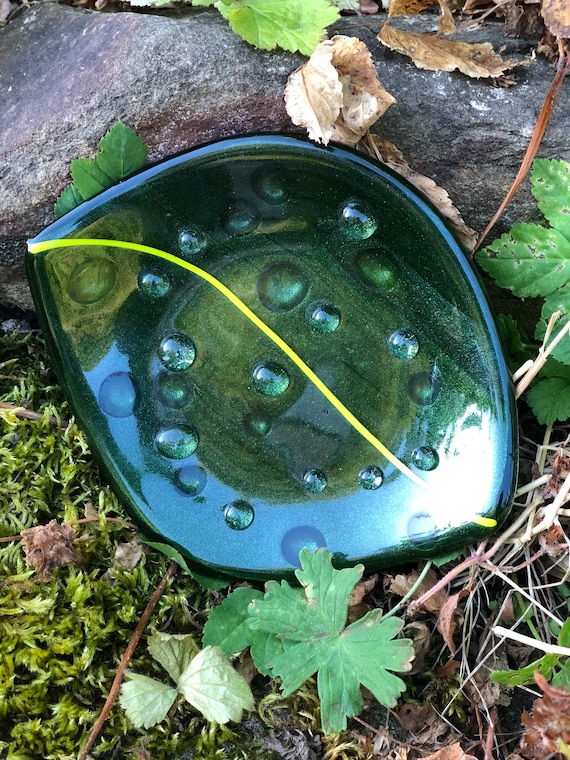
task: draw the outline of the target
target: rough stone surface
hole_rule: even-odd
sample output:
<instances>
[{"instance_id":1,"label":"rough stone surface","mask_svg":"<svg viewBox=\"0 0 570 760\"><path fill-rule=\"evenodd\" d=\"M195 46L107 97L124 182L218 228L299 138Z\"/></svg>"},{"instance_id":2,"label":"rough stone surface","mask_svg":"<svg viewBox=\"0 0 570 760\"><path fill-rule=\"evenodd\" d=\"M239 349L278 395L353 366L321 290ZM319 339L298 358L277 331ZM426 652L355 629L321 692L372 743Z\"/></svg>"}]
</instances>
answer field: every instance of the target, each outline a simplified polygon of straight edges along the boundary
<instances>
[{"instance_id":1,"label":"rough stone surface","mask_svg":"<svg viewBox=\"0 0 570 760\"><path fill-rule=\"evenodd\" d=\"M94 156L100 138L119 118L135 128L148 145L150 163L218 137L255 131L298 131L289 121L281 98L287 77L305 59L290 54L257 51L237 37L211 8L180 17L124 13L96 13L50 4L31 7L0 31L0 302L31 305L23 271L25 240L52 221L53 202L69 180L69 166L73 158ZM338 23L340 33L357 35L366 42L373 55L381 83L398 99L373 130L400 147L410 164L446 188L468 223L481 231L511 183L523 155L553 75L553 68L542 58L515 70L516 86L504 89L484 80L470 80L460 74L420 71L406 58L387 50L376 40L376 30L344 18ZM566 78L538 155L570 160L570 131L568 127L570 77ZM528 57L537 40L507 40L500 25L488 25L460 37L469 42L489 41L507 57ZM536 213L527 184L505 214L499 231ZM434 22L412 19L404 23L417 31Z\"/></svg>"}]
</instances>

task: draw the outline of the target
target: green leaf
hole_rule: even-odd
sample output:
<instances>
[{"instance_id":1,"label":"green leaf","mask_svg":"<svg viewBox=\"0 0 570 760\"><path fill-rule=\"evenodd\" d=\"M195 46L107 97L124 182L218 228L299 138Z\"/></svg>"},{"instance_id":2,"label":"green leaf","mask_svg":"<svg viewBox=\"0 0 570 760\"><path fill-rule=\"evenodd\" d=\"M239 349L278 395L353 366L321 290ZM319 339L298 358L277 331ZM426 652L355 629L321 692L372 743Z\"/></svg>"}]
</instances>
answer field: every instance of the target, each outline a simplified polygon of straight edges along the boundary
<instances>
[{"instance_id":1,"label":"green leaf","mask_svg":"<svg viewBox=\"0 0 570 760\"><path fill-rule=\"evenodd\" d=\"M220 12L229 22L233 30L251 44L259 48L272 49L278 46L285 50L311 55L323 37L325 29L339 17L339 10L327 0L235 0L230 3L217 2L216 6Z\"/></svg>"},{"instance_id":2,"label":"green leaf","mask_svg":"<svg viewBox=\"0 0 570 760\"><path fill-rule=\"evenodd\" d=\"M55 203L54 212L55 219L58 219L65 214L82 203L83 199L77 190L74 184L69 184L62 192Z\"/></svg>"},{"instance_id":3,"label":"green leaf","mask_svg":"<svg viewBox=\"0 0 570 760\"><path fill-rule=\"evenodd\" d=\"M570 658L566 658L566 659L561 669L556 673L552 679L552 685L557 688L561 687L565 689L570 692Z\"/></svg>"},{"instance_id":4,"label":"green leaf","mask_svg":"<svg viewBox=\"0 0 570 760\"><path fill-rule=\"evenodd\" d=\"M216 5L214 4L218 1L216 0L192 0L191 4L193 8L194 7L206 7Z\"/></svg>"},{"instance_id":5,"label":"green leaf","mask_svg":"<svg viewBox=\"0 0 570 760\"><path fill-rule=\"evenodd\" d=\"M149 637L148 644L148 648L150 655L163 666L173 680L178 683L182 675L194 657L201 651L190 634L186 634L172 635L156 631Z\"/></svg>"},{"instance_id":6,"label":"green leaf","mask_svg":"<svg viewBox=\"0 0 570 760\"><path fill-rule=\"evenodd\" d=\"M570 241L570 162L544 159L538 159L533 162L531 181L533 194L541 211L551 226L560 231L566 239Z\"/></svg>"},{"instance_id":7,"label":"green leaf","mask_svg":"<svg viewBox=\"0 0 570 760\"><path fill-rule=\"evenodd\" d=\"M212 590L218 590L229 585L229 579L218 576L210 576L203 573L199 573L191 569L188 565L185 559L178 550L168 544L153 541L146 539L143 534L141 537L142 542L162 553L170 559L175 562L187 573L193 577L205 588Z\"/></svg>"},{"instance_id":8,"label":"green leaf","mask_svg":"<svg viewBox=\"0 0 570 760\"><path fill-rule=\"evenodd\" d=\"M178 688L185 698L209 720L222 724L232 721L240 722L244 710L254 710L254 700L249 686L243 677L236 672L220 648L207 646L193 658L178 682Z\"/></svg>"},{"instance_id":9,"label":"green leaf","mask_svg":"<svg viewBox=\"0 0 570 760\"><path fill-rule=\"evenodd\" d=\"M96 159L98 166L110 179L112 185L129 176L143 167L147 158L147 149L145 143L132 129L122 122L117 122L100 141L100 149ZM156 5L161 3L155 1Z\"/></svg>"},{"instance_id":10,"label":"green leaf","mask_svg":"<svg viewBox=\"0 0 570 760\"><path fill-rule=\"evenodd\" d=\"M73 181L78 193L84 201L89 199L95 196L112 185L113 181L102 170L97 162L91 159L74 159L71 164L71 174Z\"/></svg>"},{"instance_id":11,"label":"green leaf","mask_svg":"<svg viewBox=\"0 0 570 760\"><path fill-rule=\"evenodd\" d=\"M491 672L490 677L495 682L512 687L524 685L534 684L534 673L538 672L544 676L547 680L550 680L553 668L556 664L560 656L555 654L547 654L525 667L517 670L495 671Z\"/></svg>"},{"instance_id":12,"label":"green leaf","mask_svg":"<svg viewBox=\"0 0 570 760\"><path fill-rule=\"evenodd\" d=\"M236 589L220 604L210 612L203 631L203 646L219 646L226 655L230 656L239 652L250 646L253 633L249 627L248 605L255 599L263 599L263 593L254 589L243 587Z\"/></svg>"},{"instance_id":13,"label":"green leaf","mask_svg":"<svg viewBox=\"0 0 570 760\"><path fill-rule=\"evenodd\" d=\"M272 674L282 679L282 691L287 697L316 672L324 733L337 732L346 729L346 718L357 714L362 710L361 684L367 687L382 704L392 707L405 687L401 679L388 671L392 670L401 672L409 670L414 653L409 639L393 640L404 624L396 617L383 619L381 610L374 611L345 628L350 593L363 573L363 566L335 571L329 551L303 549L300 553L302 569L295 572L305 591L305 599L285 582L268 582L263 600L254 602L248 607L251 617L250 628L279 636L285 644L285 650L269 662Z\"/></svg>"},{"instance_id":14,"label":"green leaf","mask_svg":"<svg viewBox=\"0 0 570 760\"><path fill-rule=\"evenodd\" d=\"M127 671L126 676L127 680L121 686L119 698L120 705L136 728L150 728L163 720L174 703L177 696L177 690L152 678Z\"/></svg>"},{"instance_id":15,"label":"green leaf","mask_svg":"<svg viewBox=\"0 0 570 760\"><path fill-rule=\"evenodd\" d=\"M549 357L544 368L527 393L527 399L538 421L542 424L552 424L558 420L565 421L570 418L570 366L561 363Z\"/></svg>"},{"instance_id":16,"label":"green leaf","mask_svg":"<svg viewBox=\"0 0 570 760\"><path fill-rule=\"evenodd\" d=\"M570 284L567 284L546 297L541 313L541 317L536 327L535 336L538 340L542 341L545 335L548 323L552 315L557 311L561 312L561 318L556 325L552 337L564 326L570 316ZM566 335L554 349L551 354L552 357L565 364L570 364L570 336Z\"/></svg>"},{"instance_id":17,"label":"green leaf","mask_svg":"<svg viewBox=\"0 0 570 760\"><path fill-rule=\"evenodd\" d=\"M558 644L563 647L570 648L570 618L567 618L564 622L558 636Z\"/></svg>"},{"instance_id":18,"label":"green leaf","mask_svg":"<svg viewBox=\"0 0 570 760\"><path fill-rule=\"evenodd\" d=\"M558 230L545 228L535 224L524 223L515 225L513 229L484 249L477 255L477 259L482 268L495 279L500 286L511 289L519 297L537 296L546 296L565 284L570 278L570 240L566 239Z\"/></svg>"}]
</instances>

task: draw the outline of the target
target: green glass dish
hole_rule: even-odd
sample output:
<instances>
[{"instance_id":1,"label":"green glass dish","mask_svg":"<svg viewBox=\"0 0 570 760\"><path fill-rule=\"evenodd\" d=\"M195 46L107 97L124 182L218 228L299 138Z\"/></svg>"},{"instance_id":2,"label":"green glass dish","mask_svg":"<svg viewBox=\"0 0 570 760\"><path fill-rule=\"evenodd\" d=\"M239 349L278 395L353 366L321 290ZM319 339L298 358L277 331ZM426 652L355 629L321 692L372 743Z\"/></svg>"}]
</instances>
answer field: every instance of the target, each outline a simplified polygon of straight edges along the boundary
<instances>
[{"instance_id":1,"label":"green glass dish","mask_svg":"<svg viewBox=\"0 0 570 760\"><path fill-rule=\"evenodd\" d=\"M509 375L488 303L474 271L436 211L399 177L355 151L339 147L321 147L294 137L263 135L230 139L201 147L145 171L72 210L29 243L27 270L37 309L61 383L108 480L147 537L173 545L197 570L253 578L284 577L296 568L301 547L328 547L338 567L363 561L370 569L448 552L487 536L508 515L516 476L516 416Z\"/></svg>"}]
</instances>

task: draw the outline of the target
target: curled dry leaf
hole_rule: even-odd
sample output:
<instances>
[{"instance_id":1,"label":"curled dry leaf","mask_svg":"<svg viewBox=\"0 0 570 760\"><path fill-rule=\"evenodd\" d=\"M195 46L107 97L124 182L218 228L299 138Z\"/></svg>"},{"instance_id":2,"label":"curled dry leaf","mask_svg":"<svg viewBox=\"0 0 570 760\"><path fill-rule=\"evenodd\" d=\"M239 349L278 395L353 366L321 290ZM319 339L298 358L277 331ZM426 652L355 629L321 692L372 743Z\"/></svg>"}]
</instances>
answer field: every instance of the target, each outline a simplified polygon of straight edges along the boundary
<instances>
[{"instance_id":1,"label":"curled dry leaf","mask_svg":"<svg viewBox=\"0 0 570 760\"><path fill-rule=\"evenodd\" d=\"M285 89L285 101L287 111L294 124L305 127L311 139L327 144L331 140L354 146L372 125L395 100L379 83L371 56L365 44L355 38L338 35L331 40L325 41L318 46L308 62L291 74Z\"/></svg>"},{"instance_id":2,"label":"curled dry leaf","mask_svg":"<svg viewBox=\"0 0 570 760\"><path fill-rule=\"evenodd\" d=\"M76 537L74 528L68 524L58 524L56 520L52 520L47 525L35 527L22 531L22 540L26 563L36 570L38 580L44 581L49 579L54 568L70 564L80 565L82 557L72 544Z\"/></svg>"},{"instance_id":3,"label":"curled dry leaf","mask_svg":"<svg viewBox=\"0 0 570 760\"><path fill-rule=\"evenodd\" d=\"M388 20L398 15L406 17L415 16L423 10L436 4L440 4L441 14L438 24L438 32L441 34L452 34L456 29L451 10L447 0L392 0L389 8Z\"/></svg>"},{"instance_id":4,"label":"curled dry leaf","mask_svg":"<svg viewBox=\"0 0 570 760\"><path fill-rule=\"evenodd\" d=\"M419 573L415 570L407 575L399 574L392 578L389 587L389 591L403 597L408 593L415 584L419 577ZM417 599L433 588L438 579L433 569L430 569L418 587L412 595L412 599ZM427 610L431 612L438 612L445 600L445 591L439 591L428 599L424 605Z\"/></svg>"},{"instance_id":5,"label":"curled dry leaf","mask_svg":"<svg viewBox=\"0 0 570 760\"><path fill-rule=\"evenodd\" d=\"M463 613L458 607L460 600L469 594L468 589L462 589L459 593L449 596L442 606L438 618L437 627L443 637L445 642L453 655L456 649L453 638L456 629L463 621Z\"/></svg>"},{"instance_id":6,"label":"curled dry leaf","mask_svg":"<svg viewBox=\"0 0 570 760\"><path fill-rule=\"evenodd\" d=\"M475 756L468 754L463 751L458 741L452 745L450 745L439 750L435 753L427 757L424 757L423 760L476 760Z\"/></svg>"},{"instance_id":7,"label":"curled dry leaf","mask_svg":"<svg viewBox=\"0 0 570 760\"><path fill-rule=\"evenodd\" d=\"M559 39L566 39L570 38L570 3L566 0L543 0L542 5L542 15L546 26L549 32Z\"/></svg>"},{"instance_id":8,"label":"curled dry leaf","mask_svg":"<svg viewBox=\"0 0 570 760\"><path fill-rule=\"evenodd\" d=\"M319 44L307 62L289 76L285 91L285 99L286 109L293 123L306 128L310 139L327 144L333 135L335 123L342 105L343 89L336 70L332 64L333 42L328 40Z\"/></svg>"},{"instance_id":9,"label":"curled dry leaf","mask_svg":"<svg viewBox=\"0 0 570 760\"><path fill-rule=\"evenodd\" d=\"M415 171L410 167L399 149L388 141L382 139L376 135L369 134L366 141L365 146L370 154L375 157L400 174L419 190L434 204L456 235L465 250L473 253L478 236L476 232L465 224L459 212L452 202L446 190L440 187L430 178Z\"/></svg>"},{"instance_id":10,"label":"curled dry leaf","mask_svg":"<svg viewBox=\"0 0 570 760\"><path fill-rule=\"evenodd\" d=\"M439 71L452 71L457 69L468 76L478 78L500 77L509 69L518 64L513 60L504 61L493 49L490 43L475 44L449 40L429 34L407 32L385 24L378 35L378 39L390 49L410 57L418 68Z\"/></svg>"}]
</instances>

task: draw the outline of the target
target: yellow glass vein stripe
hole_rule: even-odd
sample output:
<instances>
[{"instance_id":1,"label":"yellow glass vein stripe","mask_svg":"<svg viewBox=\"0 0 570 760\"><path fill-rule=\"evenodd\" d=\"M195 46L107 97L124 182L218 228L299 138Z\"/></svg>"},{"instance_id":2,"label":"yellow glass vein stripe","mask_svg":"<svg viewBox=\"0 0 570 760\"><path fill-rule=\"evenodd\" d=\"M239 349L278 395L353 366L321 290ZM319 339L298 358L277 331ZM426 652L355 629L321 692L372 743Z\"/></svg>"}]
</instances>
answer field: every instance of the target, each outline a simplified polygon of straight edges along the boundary
<instances>
[{"instance_id":1,"label":"yellow glass vein stripe","mask_svg":"<svg viewBox=\"0 0 570 760\"><path fill-rule=\"evenodd\" d=\"M279 347L355 430L402 473L423 489L429 490L428 484L402 462L366 427L353 414L321 380L305 362L283 339L262 320L232 291L219 280L206 271L168 252L141 244L107 239L60 239L27 244L30 253L35 254L55 248L86 246L103 246L134 250L174 263L199 277L210 284L225 297L275 344Z\"/></svg>"}]
</instances>

